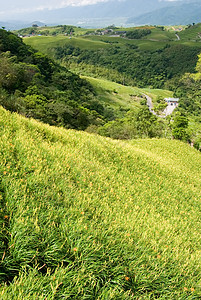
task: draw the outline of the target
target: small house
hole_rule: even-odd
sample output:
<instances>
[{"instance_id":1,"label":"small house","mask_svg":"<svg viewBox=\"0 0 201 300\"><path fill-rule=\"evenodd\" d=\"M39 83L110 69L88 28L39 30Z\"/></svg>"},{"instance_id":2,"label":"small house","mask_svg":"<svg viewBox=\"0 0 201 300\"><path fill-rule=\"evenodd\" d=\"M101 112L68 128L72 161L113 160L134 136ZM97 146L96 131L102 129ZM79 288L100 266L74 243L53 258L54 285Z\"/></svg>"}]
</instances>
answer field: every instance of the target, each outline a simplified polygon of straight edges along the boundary
<instances>
[{"instance_id":1,"label":"small house","mask_svg":"<svg viewBox=\"0 0 201 300\"><path fill-rule=\"evenodd\" d=\"M177 107L178 105L179 98L165 98L164 100L166 101L168 105L175 106Z\"/></svg>"}]
</instances>

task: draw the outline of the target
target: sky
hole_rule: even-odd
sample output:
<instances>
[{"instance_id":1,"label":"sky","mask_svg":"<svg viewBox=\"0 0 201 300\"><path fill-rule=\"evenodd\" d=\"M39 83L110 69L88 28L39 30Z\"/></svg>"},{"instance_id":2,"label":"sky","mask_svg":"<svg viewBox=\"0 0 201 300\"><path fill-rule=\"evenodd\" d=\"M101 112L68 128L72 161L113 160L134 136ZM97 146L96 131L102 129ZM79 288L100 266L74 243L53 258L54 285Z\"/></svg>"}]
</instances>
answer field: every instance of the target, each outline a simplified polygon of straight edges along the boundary
<instances>
[{"instance_id":1,"label":"sky","mask_svg":"<svg viewBox=\"0 0 201 300\"><path fill-rule=\"evenodd\" d=\"M15 13L20 12L33 11L47 9L52 9L66 7L70 5L73 6L77 6L93 4L100 2L105 2L110 1L112 0L36 0L32 1L22 0L5 0L7 1L0 0L0 14L7 12L15 11Z\"/></svg>"},{"instance_id":2,"label":"sky","mask_svg":"<svg viewBox=\"0 0 201 300\"><path fill-rule=\"evenodd\" d=\"M115 1L125 1L123 0L36 0L32 1L28 0L0 0L0 18L2 18L7 15L17 14L36 11L40 11L46 9L53 10L51 9L61 8L69 6L80 6L93 4L102 2ZM161 1L183 1L181 0L158 0Z\"/></svg>"}]
</instances>

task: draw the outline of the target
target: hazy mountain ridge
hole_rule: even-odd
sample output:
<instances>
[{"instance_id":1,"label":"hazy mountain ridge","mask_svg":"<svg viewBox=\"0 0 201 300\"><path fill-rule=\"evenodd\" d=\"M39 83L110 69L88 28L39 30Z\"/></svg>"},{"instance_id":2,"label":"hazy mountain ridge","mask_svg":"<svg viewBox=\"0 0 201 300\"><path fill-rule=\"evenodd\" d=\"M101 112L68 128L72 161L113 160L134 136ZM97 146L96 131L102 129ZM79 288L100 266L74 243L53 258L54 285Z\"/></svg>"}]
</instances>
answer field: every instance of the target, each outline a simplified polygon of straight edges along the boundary
<instances>
[{"instance_id":1,"label":"hazy mountain ridge","mask_svg":"<svg viewBox=\"0 0 201 300\"><path fill-rule=\"evenodd\" d=\"M198 2L190 3L191 2L183 3L175 3L171 6L159 9L156 10L136 17L130 18L128 19L127 23L134 23L140 25L146 24L163 25L170 25L183 24L183 25L191 23L196 23L200 22L201 18L201 3L197 1Z\"/></svg>"},{"instance_id":2,"label":"hazy mountain ridge","mask_svg":"<svg viewBox=\"0 0 201 300\"><path fill-rule=\"evenodd\" d=\"M81 22L84 26L96 24L102 26L104 22L110 24L115 23L115 25L122 25L122 22L126 23L135 23L136 25L151 22L154 24L162 22L164 24L169 23L169 14L183 6L184 11L182 13L183 17L188 19L195 14L193 13L191 8L189 11L189 5L192 6L192 1L186 0L175 2L152 0L127 0L118 2L113 0L105 3L99 3L91 5L81 6L69 6L65 8L50 10L46 9L41 11L36 11L31 13L21 14L12 17L12 20L17 19L22 20L9 22L5 20L7 24L1 22L0 24L10 29L26 27L25 24L31 23L34 20L39 20L46 24L68 24L77 25ZM177 13L174 13L171 22L177 22L178 18ZM163 15L163 18L158 18L162 11ZM125 18L122 20L119 18ZM194 1L198 4L199 2Z\"/></svg>"}]
</instances>

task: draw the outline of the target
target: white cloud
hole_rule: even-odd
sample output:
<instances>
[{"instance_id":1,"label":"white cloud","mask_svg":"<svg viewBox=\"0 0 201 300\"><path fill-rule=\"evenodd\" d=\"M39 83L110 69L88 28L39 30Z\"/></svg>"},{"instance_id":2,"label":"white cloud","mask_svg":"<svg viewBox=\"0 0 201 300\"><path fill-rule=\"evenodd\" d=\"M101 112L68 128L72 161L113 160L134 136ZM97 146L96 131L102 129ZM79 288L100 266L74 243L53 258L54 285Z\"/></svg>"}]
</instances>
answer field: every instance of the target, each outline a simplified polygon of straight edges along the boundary
<instances>
[{"instance_id":1,"label":"white cloud","mask_svg":"<svg viewBox=\"0 0 201 300\"><path fill-rule=\"evenodd\" d=\"M81 6L95 4L99 2L104 2L113 1L115 0L59 0L36 0L32 1L22 0L8 0L6 1L2 1L1 5L0 6L0 11L7 11L16 9L39 9L50 8L48 9L56 8L60 8L70 6Z\"/></svg>"},{"instance_id":2,"label":"white cloud","mask_svg":"<svg viewBox=\"0 0 201 300\"><path fill-rule=\"evenodd\" d=\"M184 0L159 0L159 2L177 2L182 1Z\"/></svg>"},{"instance_id":3,"label":"white cloud","mask_svg":"<svg viewBox=\"0 0 201 300\"><path fill-rule=\"evenodd\" d=\"M50 10L67 7L68 6L81 6L90 5L103 2L113 1L115 0L60 0L62 1L54 0L35 0L32 2L25 0L7 0L2 3L0 9L0 15L16 15L37 11L41 11L46 9ZM117 0L115 1L119 1L121 0Z\"/></svg>"},{"instance_id":4,"label":"white cloud","mask_svg":"<svg viewBox=\"0 0 201 300\"><path fill-rule=\"evenodd\" d=\"M62 1L61 5L62 7L71 6L82 6L95 4L101 2L107 2L111 0L64 0L66 1Z\"/></svg>"}]
</instances>

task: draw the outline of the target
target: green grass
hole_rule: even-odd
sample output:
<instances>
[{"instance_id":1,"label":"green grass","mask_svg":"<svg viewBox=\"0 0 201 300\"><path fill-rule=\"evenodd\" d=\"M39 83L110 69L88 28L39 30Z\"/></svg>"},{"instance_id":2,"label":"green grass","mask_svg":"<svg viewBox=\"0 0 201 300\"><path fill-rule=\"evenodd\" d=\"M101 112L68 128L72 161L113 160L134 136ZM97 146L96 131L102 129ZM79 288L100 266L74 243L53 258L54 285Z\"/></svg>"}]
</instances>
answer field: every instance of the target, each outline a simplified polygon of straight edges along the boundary
<instances>
[{"instance_id":1,"label":"green grass","mask_svg":"<svg viewBox=\"0 0 201 300\"><path fill-rule=\"evenodd\" d=\"M157 96L158 97L164 98L173 97L173 92L168 90L160 89L158 89L144 88L140 90L144 91L142 92L148 95L154 100L156 100Z\"/></svg>"},{"instance_id":2,"label":"green grass","mask_svg":"<svg viewBox=\"0 0 201 300\"><path fill-rule=\"evenodd\" d=\"M84 39L80 37L73 37L71 38L67 36L59 35L54 37L50 36L39 36L27 37L23 39L26 44L31 46L39 51L46 53L51 54L51 49L57 46L62 46L66 44L81 48L82 49L89 49L96 50L96 49L109 47L110 45L107 44L101 41L93 41L88 39Z\"/></svg>"},{"instance_id":3,"label":"green grass","mask_svg":"<svg viewBox=\"0 0 201 300\"><path fill-rule=\"evenodd\" d=\"M201 42L201 38L198 36L201 32L201 23L199 23L195 25L190 27L191 28L188 28L179 33L179 35L181 39L181 41L197 41Z\"/></svg>"},{"instance_id":4,"label":"green grass","mask_svg":"<svg viewBox=\"0 0 201 300\"><path fill-rule=\"evenodd\" d=\"M176 40L175 33L171 32L172 31L162 30L158 28L155 28L151 30L151 34L146 36L145 39L151 40L152 39L158 41L172 41Z\"/></svg>"},{"instance_id":5,"label":"green grass","mask_svg":"<svg viewBox=\"0 0 201 300\"><path fill-rule=\"evenodd\" d=\"M141 88L133 87L129 86L125 86L108 80L83 76L82 77L88 80L94 88L97 93L97 96L99 100L109 104L114 107L119 106L123 107L127 109L135 109L139 107L139 104L141 100L141 96L144 94L148 95L155 101L157 97L161 97L164 98L169 97L173 97L173 92L166 90L159 89Z\"/></svg>"},{"instance_id":6,"label":"green grass","mask_svg":"<svg viewBox=\"0 0 201 300\"><path fill-rule=\"evenodd\" d=\"M0 246L1 263L0 270L0 296L1 300L14 299L132 299L201 299L201 274L200 269L201 245L200 240L201 180L200 173L201 157L198 151L179 141L158 139L123 142L75 131L52 127L9 113L0 107L0 181L1 207L0 216L1 226L0 237L1 241Z\"/></svg>"},{"instance_id":7,"label":"green grass","mask_svg":"<svg viewBox=\"0 0 201 300\"><path fill-rule=\"evenodd\" d=\"M115 44L122 47L127 44L136 45L142 50L154 50L161 49L167 44L167 40L158 41L146 40L133 40L125 39L118 37L100 36L74 37L70 38L62 35L51 37L53 36L35 36L27 38L23 38L25 43L42 52L51 54L51 49L58 46L62 46L66 44L81 48L82 49L90 49L94 50L102 48L107 48L111 46L110 43Z\"/></svg>"},{"instance_id":8,"label":"green grass","mask_svg":"<svg viewBox=\"0 0 201 300\"><path fill-rule=\"evenodd\" d=\"M85 78L93 86L96 92L97 96L98 99L105 104L107 104L115 108L119 107L120 106L126 109L135 109L140 106L139 105L141 99L140 97L141 93L140 89L133 87L128 86L124 86L120 84L103 79L95 78L84 76L81 77Z\"/></svg>"},{"instance_id":9,"label":"green grass","mask_svg":"<svg viewBox=\"0 0 201 300\"><path fill-rule=\"evenodd\" d=\"M98 42L98 41L107 42L107 43L110 42L114 44L116 44L121 47L129 44L138 46L140 49L141 50L153 50L162 49L167 43L167 41L154 41L145 39L135 40L128 39L119 37L101 36L90 36L86 38L88 39L87 40L91 39L90 40Z\"/></svg>"}]
</instances>

